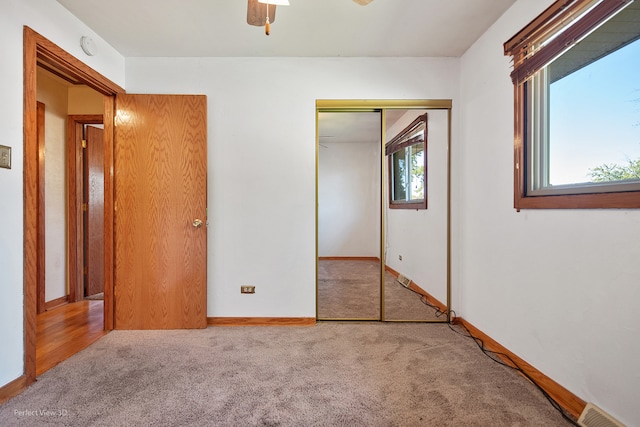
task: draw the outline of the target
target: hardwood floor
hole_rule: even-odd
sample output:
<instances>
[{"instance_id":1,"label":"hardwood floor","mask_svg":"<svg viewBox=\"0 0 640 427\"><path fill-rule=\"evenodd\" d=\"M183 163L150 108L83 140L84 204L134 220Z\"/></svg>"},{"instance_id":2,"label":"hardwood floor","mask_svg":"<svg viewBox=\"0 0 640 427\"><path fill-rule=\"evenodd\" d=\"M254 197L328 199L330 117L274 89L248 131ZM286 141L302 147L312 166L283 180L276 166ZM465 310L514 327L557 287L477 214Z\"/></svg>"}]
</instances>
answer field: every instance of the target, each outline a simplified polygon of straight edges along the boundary
<instances>
[{"instance_id":1,"label":"hardwood floor","mask_svg":"<svg viewBox=\"0 0 640 427\"><path fill-rule=\"evenodd\" d=\"M86 300L64 305L55 309L37 315L36 346L36 376L40 375L71 356L87 347L106 334L104 330L104 316L103 301L99 300L90 301Z\"/></svg>"}]
</instances>

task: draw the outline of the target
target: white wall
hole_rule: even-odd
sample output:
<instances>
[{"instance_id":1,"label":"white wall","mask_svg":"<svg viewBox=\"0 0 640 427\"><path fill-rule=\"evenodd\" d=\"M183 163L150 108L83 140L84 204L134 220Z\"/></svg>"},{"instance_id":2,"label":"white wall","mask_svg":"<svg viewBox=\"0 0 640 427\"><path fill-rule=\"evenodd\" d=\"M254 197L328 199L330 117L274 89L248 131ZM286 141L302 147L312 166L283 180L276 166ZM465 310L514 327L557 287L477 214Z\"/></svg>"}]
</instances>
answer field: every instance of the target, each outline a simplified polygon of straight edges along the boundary
<instances>
[{"instance_id":1,"label":"white wall","mask_svg":"<svg viewBox=\"0 0 640 427\"><path fill-rule=\"evenodd\" d=\"M340 143L322 142L319 151L318 202L318 255L332 257L380 257L380 141L366 143Z\"/></svg>"},{"instance_id":2,"label":"white wall","mask_svg":"<svg viewBox=\"0 0 640 427\"><path fill-rule=\"evenodd\" d=\"M45 210L45 301L50 301L67 295L66 240L66 133L68 102L68 92L67 87L42 71L38 69L37 78L37 101L45 103L45 135L44 139L45 151L45 178L44 204Z\"/></svg>"},{"instance_id":3,"label":"white wall","mask_svg":"<svg viewBox=\"0 0 640 427\"><path fill-rule=\"evenodd\" d=\"M23 122L22 116L23 80L23 25L27 25L85 62L119 85L124 86L124 58L120 55L55 1L45 0L3 0L0 6L0 50L3 60L0 70L0 91L2 98L0 105L0 145L12 146L12 170L0 169L0 273L0 340L2 347L0 354L0 386L17 378L24 373L23 310ZM79 43L81 35L90 35L95 41L99 50L97 56L89 58L82 53Z\"/></svg>"},{"instance_id":4,"label":"white wall","mask_svg":"<svg viewBox=\"0 0 640 427\"><path fill-rule=\"evenodd\" d=\"M586 401L592 401L628 425L640 425L640 374L637 369L640 358L640 312L637 308L640 295L640 210L525 210L518 213L513 209L513 87L509 78L510 58L503 56L502 44L551 4L551 0L519 0L475 44L461 59L461 146L459 154L461 181L458 211L460 219L460 273L458 314Z\"/></svg>"},{"instance_id":5,"label":"white wall","mask_svg":"<svg viewBox=\"0 0 640 427\"><path fill-rule=\"evenodd\" d=\"M103 95L86 86L71 86L64 84L38 67L37 74L37 100L45 104L45 296L45 301L48 302L67 295L69 291L68 287L66 222L67 218L67 185L66 162L67 120L68 114L103 114Z\"/></svg>"},{"instance_id":6,"label":"white wall","mask_svg":"<svg viewBox=\"0 0 640 427\"><path fill-rule=\"evenodd\" d=\"M208 316L315 317L315 100L320 99L419 99L458 98L458 59L360 58L128 58L126 62L127 90L132 93L202 93L208 95L209 145L209 191ZM249 297L240 294L239 287L242 283L256 285L256 294Z\"/></svg>"},{"instance_id":7,"label":"white wall","mask_svg":"<svg viewBox=\"0 0 640 427\"><path fill-rule=\"evenodd\" d=\"M442 303L447 305L447 171L448 119L447 110L429 110L427 128L427 201L428 205L426 210L405 209L388 209L388 202L385 202L387 219L385 240L386 252L385 264L408 277ZM393 126L387 130L387 140L393 138L420 115L425 113L425 110L412 110L407 113ZM384 189L387 198L388 184Z\"/></svg>"}]
</instances>

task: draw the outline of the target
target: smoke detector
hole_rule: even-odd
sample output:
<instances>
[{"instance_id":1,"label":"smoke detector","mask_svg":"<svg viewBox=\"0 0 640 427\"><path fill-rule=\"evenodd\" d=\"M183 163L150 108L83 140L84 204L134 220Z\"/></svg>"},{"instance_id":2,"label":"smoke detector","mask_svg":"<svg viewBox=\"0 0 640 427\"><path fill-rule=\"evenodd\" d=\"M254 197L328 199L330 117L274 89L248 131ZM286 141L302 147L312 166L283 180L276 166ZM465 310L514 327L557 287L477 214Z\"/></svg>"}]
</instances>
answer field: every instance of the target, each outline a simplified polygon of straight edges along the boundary
<instances>
[{"instance_id":1,"label":"smoke detector","mask_svg":"<svg viewBox=\"0 0 640 427\"><path fill-rule=\"evenodd\" d=\"M97 52L97 48L95 42L90 37L84 36L80 38L80 45L85 54L89 56L94 56Z\"/></svg>"}]
</instances>

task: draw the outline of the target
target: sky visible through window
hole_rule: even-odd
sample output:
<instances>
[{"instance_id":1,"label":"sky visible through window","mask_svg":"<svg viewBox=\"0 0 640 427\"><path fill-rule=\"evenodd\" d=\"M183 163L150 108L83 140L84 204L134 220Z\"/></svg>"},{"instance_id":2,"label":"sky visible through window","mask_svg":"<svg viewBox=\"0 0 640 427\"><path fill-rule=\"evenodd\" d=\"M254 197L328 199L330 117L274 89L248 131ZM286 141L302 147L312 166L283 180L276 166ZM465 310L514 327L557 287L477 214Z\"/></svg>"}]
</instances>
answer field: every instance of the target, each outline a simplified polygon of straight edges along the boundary
<instances>
[{"instance_id":1,"label":"sky visible through window","mask_svg":"<svg viewBox=\"0 0 640 427\"><path fill-rule=\"evenodd\" d=\"M640 158L640 39L593 63L553 83L550 88L550 184L555 185L590 182L589 170L604 164L614 164L627 165L628 161Z\"/></svg>"}]
</instances>

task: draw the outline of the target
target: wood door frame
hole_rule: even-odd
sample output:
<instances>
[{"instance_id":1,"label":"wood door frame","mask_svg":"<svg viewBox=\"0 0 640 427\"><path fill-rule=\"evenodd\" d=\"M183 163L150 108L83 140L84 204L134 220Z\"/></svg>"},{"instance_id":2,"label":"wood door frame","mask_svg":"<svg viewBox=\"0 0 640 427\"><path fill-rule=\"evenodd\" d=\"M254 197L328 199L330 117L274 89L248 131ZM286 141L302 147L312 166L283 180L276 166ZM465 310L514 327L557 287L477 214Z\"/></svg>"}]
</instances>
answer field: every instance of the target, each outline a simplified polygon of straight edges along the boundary
<instances>
[{"instance_id":1,"label":"wood door frame","mask_svg":"<svg viewBox=\"0 0 640 427\"><path fill-rule=\"evenodd\" d=\"M38 257L38 183L37 93L37 81L36 74L38 62L45 64L54 72L88 86L104 95L104 113L105 135L104 140L105 188L104 213L105 217L104 244L105 280L104 325L105 330L113 329L113 271L114 239L113 224L114 202L113 185L114 163L113 159L114 139L114 98L116 94L126 92L121 87L94 70L43 36L24 25L23 32L23 89L24 184L24 225L24 307L24 386L30 385L36 378L36 336Z\"/></svg>"},{"instance_id":2,"label":"wood door frame","mask_svg":"<svg viewBox=\"0 0 640 427\"><path fill-rule=\"evenodd\" d=\"M46 269L45 260L46 247L45 224L45 204L44 200L45 192L45 159L44 155L45 149L45 104L41 102L37 102L37 164L38 162L37 178L38 192L37 190L38 219L37 263L37 313L39 314L46 311L46 284L45 273Z\"/></svg>"},{"instance_id":3,"label":"wood door frame","mask_svg":"<svg viewBox=\"0 0 640 427\"><path fill-rule=\"evenodd\" d=\"M84 253L82 249L84 244L83 210L82 211L84 184L82 158L83 127L87 124L104 124L103 115L68 115L67 120L67 183L68 187L67 208L68 267L69 287L69 302L75 302L84 298Z\"/></svg>"}]
</instances>

